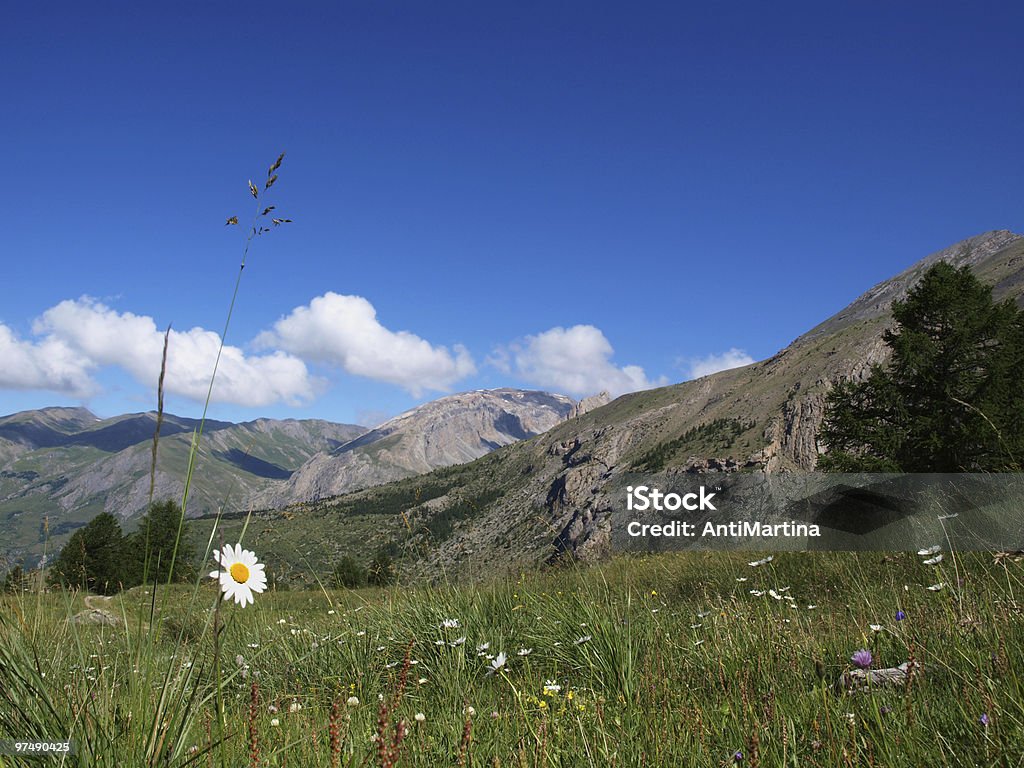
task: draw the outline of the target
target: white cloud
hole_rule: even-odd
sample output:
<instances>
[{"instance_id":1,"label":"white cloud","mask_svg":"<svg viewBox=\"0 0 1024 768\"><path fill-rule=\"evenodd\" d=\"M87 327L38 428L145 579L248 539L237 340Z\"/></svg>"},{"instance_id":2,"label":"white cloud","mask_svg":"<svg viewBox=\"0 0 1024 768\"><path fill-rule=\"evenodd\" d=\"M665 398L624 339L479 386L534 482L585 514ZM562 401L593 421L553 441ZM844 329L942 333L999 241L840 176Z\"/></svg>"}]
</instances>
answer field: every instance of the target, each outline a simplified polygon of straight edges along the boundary
<instances>
[{"instance_id":1,"label":"white cloud","mask_svg":"<svg viewBox=\"0 0 1024 768\"><path fill-rule=\"evenodd\" d=\"M733 347L725 352L718 354L710 354L704 357L682 361L689 379L695 379L725 370L745 366L756 361L743 350Z\"/></svg>"},{"instance_id":2,"label":"white cloud","mask_svg":"<svg viewBox=\"0 0 1024 768\"><path fill-rule=\"evenodd\" d=\"M163 335L151 317L118 312L88 297L75 300L67 300L47 310L33 325L33 332L43 338L36 347L51 350L51 361L60 361L60 350L68 350L72 360L79 360L77 387L91 390L95 385L87 375L90 370L105 366L120 366L141 384L156 387L163 345ZM312 399L319 385L310 375L304 363L297 358L280 352L248 357L238 347L224 346L213 391L213 400L254 407L280 402L296 404ZM185 331L171 330L168 346L168 357L165 391L201 401L205 399L220 342L219 334L200 328ZM0 365L7 370L7 353L0 348ZM36 386L52 389L54 385L43 383Z\"/></svg>"},{"instance_id":3,"label":"white cloud","mask_svg":"<svg viewBox=\"0 0 1024 768\"><path fill-rule=\"evenodd\" d=\"M601 330L591 325L577 325L570 328L556 327L496 350L487 361L505 373L512 373L533 384L576 396L586 396L606 389L613 397L629 392L663 386L668 382L664 377L651 381L640 366L631 365L620 367L611 362L613 348Z\"/></svg>"},{"instance_id":4,"label":"white cloud","mask_svg":"<svg viewBox=\"0 0 1024 768\"><path fill-rule=\"evenodd\" d=\"M273 329L260 334L255 343L265 348L276 347L307 359L338 365L348 373L399 385L417 397L425 390L449 391L456 382L477 372L476 367L467 350L459 344L451 350L443 346L436 346L410 332L389 330L377 320L375 307L365 298L328 292L297 308L274 324Z\"/></svg>"},{"instance_id":5,"label":"white cloud","mask_svg":"<svg viewBox=\"0 0 1024 768\"><path fill-rule=\"evenodd\" d=\"M19 339L13 331L4 324L0 324L0 388L22 390L43 389L85 398L94 392L95 387L89 375L92 366L89 360L59 339L47 338L38 343Z\"/></svg>"}]
</instances>

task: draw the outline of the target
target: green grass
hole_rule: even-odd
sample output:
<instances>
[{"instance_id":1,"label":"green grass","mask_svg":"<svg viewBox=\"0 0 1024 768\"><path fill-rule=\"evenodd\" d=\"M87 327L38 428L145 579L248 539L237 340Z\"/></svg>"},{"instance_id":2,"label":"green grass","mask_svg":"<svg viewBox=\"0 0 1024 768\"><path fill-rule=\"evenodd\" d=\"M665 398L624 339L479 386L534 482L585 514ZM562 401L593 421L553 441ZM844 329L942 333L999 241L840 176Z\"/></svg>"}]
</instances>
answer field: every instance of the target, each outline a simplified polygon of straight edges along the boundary
<instances>
[{"instance_id":1,"label":"green grass","mask_svg":"<svg viewBox=\"0 0 1024 768\"><path fill-rule=\"evenodd\" d=\"M79 596L58 593L5 597L0 604L0 738L73 738L80 749L74 765L249 765L250 724L259 744L259 766L330 766L329 724L333 702L342 765L381 765L375 736L381 695L392 702L411 643L407 683L388 720L409 723L398 766L452 765L463 748L465 721L470 720L469 758L472 765L720 766L742 751L744 765L1013 766L1024 760L1024 624L1021 615L1024 566L978 554L926 567L913 554L784 554L758 568L736 554L695 553L614 560L600 567L526 575L519 579L465 587L267 593L248 609L222 605L219 650L213 649L213 585L191 588L136 589L114 599L109 608L127 621L122 628L70 624L65 619L81 608ZM848 696L833 687L855 649L871 648L878 666L895 666L913 657L925 670L906 690L877 690ZM510 659L500 674L489 676L476 646L485 643ZM227 726L222 745L216 743L217 666ZM1 766L40 765L37 761L0 758ZM787 589L782 600L749 592ZM258 684L258 702L249 715L253 682ZM948 586L937 593L925 588L939 580ZM440 628L446 618L458 620L458 628ZM562 688L544 692L547 680Z\"/></svg>"}]
</instances>

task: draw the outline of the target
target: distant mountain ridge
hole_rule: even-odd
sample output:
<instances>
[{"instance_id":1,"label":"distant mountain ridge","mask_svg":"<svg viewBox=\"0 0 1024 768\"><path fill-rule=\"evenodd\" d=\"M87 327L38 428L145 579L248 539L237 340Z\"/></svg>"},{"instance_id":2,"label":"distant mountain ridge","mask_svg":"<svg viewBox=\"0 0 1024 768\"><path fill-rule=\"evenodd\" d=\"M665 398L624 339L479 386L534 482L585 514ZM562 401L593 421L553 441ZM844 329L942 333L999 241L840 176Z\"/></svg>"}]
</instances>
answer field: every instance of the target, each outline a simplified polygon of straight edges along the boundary
<instances>
[{"instance_id":1,"label":"distant mountain ridge","mask_svg":"<svg viewBox=\"0 0 1024 768\"><path fill-rule=\"evenodd\" d=\"M38 553L46 542L51 550L62 542L62 536L105 510L127 521L142 512L148 503L152 441L156 426L156 412L128 414L102 420L85 408L48 408L0 417L0 554ZM286 478L316 452L333 449L367 430L363 427L316 420L256 420L239 424L212 420L206 421L189 508L190 514L204 514L227 504L237 503L263 487ZM165 413L161 427L154 497L180 499L193 433L200 421Z\"/></svg>"},{"instance_id":2,"label":"distant mountain ridge","mask_svg":"<svg viewBox=\"0 0 1024 768\"><path fill-rule=\"evenodd\" d=\"M257 420L236 424L220 421L206 421L188 509L189 516L207 516L217 511L279 506L342 493L472 460L495 449L543 432L565 419L576 404L571 398L550 393L502 389L460 393L421 405L373 429L318 420ZM0 553L18 556L60 546L63 537L104 510L129 522L144 510L149 500L149 476L156 412L136 413L101 419L86 409L54 407L0 417ZM200 421L165 413L161 429L154 498L180 499L193 432Z\"/></svg>"},{"instance_id":3,"label":"distant mountain ridge","mask_svg":"<svg viewBox=\"0 0 1024 768\"><path fill-rule=\"evenodd\" d=\"M405 412L328 453L318 454L305 463L285 484L272 487L254 496L250 504L255 507L270 508L336 495L470 461L511 443L541 434L565 419L576 405L575 401L563 395L506 388L465 392L440 398Z\"/></svg>"}]
</instances>

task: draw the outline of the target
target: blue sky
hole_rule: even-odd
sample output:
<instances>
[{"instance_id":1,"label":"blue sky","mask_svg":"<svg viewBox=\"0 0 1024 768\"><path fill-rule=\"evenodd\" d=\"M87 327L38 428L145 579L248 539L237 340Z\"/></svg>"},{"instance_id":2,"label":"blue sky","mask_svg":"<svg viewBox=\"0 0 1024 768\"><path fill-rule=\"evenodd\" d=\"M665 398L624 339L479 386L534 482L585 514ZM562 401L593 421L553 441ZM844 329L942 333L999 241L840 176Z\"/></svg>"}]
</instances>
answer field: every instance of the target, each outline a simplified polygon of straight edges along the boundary
<instances>
[{"instance_id":1,"label":"blue sky","mask_svg":"<svg viewBox=\"0 0 1024 768\"><path fill-rule=\"evenodd\" d=\"M536 387L578 396L607 387L619 392L686 378L722 365L767 357L870 287L927 254L987 229L1024 229L1020 184L1024 162L1024 61L1018 41L1024 10L1020 4L846 4L346 3L226 5L26 4L8 10L0 37L3 72L3 300L0 304L0 413L50 405L85 404L102 416L154 408L160 332L173 323L167 410L196 415L234 283L244 231L223 225L227 215L252 213L246 181L262 179L278 151L288 151L270 201L295 222L254 243L226 342L232 346L211 414L217 418L308 417L368 423L449 391L498 386Z\"/></svg>"}]
</instances>

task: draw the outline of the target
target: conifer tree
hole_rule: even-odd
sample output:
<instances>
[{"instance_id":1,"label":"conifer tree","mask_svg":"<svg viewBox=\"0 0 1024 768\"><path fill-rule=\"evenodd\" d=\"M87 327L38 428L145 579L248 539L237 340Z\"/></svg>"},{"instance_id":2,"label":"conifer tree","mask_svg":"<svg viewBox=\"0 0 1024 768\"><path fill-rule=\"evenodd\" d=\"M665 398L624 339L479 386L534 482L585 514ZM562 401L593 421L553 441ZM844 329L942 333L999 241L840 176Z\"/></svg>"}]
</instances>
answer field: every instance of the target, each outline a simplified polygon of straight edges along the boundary
<instances>
[{"instance_id":1,"label":"conifer tree","mask_svg":"<svg viewBox=\"0 0 1024 768\"><path fill-rule=\"evenodd\" d=\"M930 268L905 299L893 303L895 326L883 336L892 353L888 367L875 366L864 382L840 382L829 395L820 436L829 449L818 463L825 471L965 472L1019 470L1024 446L1024 314L1011 301L993 302L990 288L981 283L966 266L956 269L943 261Z\"/></svg>"}]
</instances>

